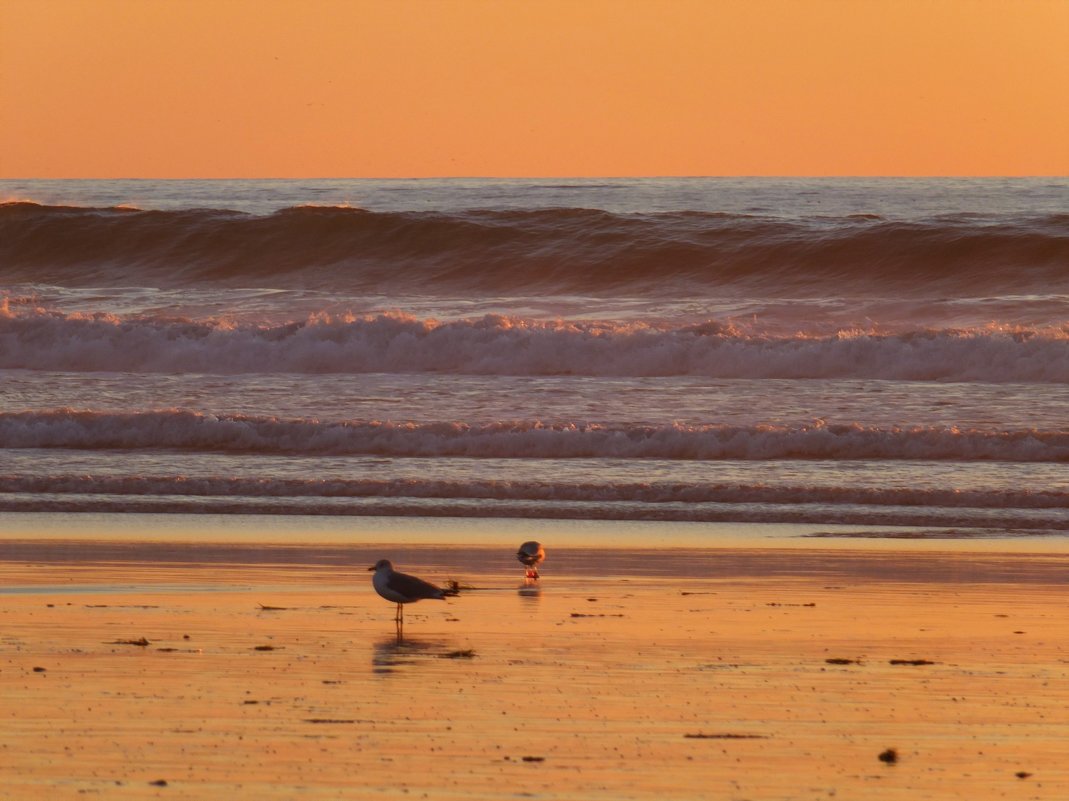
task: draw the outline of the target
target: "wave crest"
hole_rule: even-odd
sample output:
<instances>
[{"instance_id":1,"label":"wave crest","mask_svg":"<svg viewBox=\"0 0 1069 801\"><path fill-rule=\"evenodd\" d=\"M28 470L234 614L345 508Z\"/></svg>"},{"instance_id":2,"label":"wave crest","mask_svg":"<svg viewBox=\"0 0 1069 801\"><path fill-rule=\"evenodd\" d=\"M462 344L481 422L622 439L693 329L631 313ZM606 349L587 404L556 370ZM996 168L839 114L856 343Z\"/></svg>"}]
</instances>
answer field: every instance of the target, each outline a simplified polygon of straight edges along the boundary
<instances>
[{"instance_id":1,"label":"wave crest","mask_svg":"<svg viewBox=\"0 0 1069 801\"><path fill-rule=\"evenodd\" d=\"M502 421L478 425L462 422L328 421L245 415L215 415L179 410L121 413L62 409L49 411L0 413L0 448L58 448L98 450L160 450L308 455L371 455L397 457L538 458L603 458L693 460L775 460L790 459L885 460L891 459L1032 462L1069 462L1069 431L1029 429L1006 431L934 426L892 427L816 423L803 426L753 425L680 425L549 423L538 421Z\"/></svg>"},{"instance_id":2,"label":"wave crest","mask_svg":"<svg viewBox=\"0 0 1069 801\"><path fill-rule=\"evenodd\" d=\"M1069 383L1069 331L991 328L913 331L896 335L844 330L833 336L799 335L778 337L750 334L717 321L673 327L640 323L543 321L497 315L445 322L399 314L319 316L275 326L94 313L66 314L4 303L0 310L0 368L66 371L236 373L294 373L445 372L486 375L692 376L719 378L854 378L920 380Z\"/></svg>"},{"instance_id":3,"label":"wave crest","mask_svg":"<svg viewBox=\"0 0 1069 801\"><path fill-rule=\"evenodd\" d=\"M881 288L959 294L1036 291L1064 292L1069 285L1069 214L985 221L962 215L906 222L865 215L799 221L749 215L700 212L625 214L570 208L501 211L429 212L373 212L357 208L298 206L263 216L223 210L148 211L126 208L84 208L13 202L0 204L0 278L9 282L39 281L66 286L185 286L200 283L355 291L544 292L557 294L632 291L654 293L686 287L744 287L780 295Z\"/></svg>"}]
</instances>

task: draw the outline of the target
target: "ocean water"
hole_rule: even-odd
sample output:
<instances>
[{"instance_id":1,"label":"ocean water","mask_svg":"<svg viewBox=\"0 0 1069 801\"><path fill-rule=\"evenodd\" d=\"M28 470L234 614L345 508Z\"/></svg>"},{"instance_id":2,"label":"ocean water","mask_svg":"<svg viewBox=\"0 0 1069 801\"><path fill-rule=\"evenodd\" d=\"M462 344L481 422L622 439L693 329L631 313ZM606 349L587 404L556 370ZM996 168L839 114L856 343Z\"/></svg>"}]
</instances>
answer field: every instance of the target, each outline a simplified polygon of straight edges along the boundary
<instances>
[{"instance_id":1,"label":"ocean water","mask_svg":"<svg viewBox=\"0 0 1069 801\"><path fill-rule=\"evenodd\" d=\"M1069 531L1069 179L609 179L604 180L0 181L0 511L226 513L802 523L905 527L909 536L1065 536Z\"/></svg>"}]
</instances>

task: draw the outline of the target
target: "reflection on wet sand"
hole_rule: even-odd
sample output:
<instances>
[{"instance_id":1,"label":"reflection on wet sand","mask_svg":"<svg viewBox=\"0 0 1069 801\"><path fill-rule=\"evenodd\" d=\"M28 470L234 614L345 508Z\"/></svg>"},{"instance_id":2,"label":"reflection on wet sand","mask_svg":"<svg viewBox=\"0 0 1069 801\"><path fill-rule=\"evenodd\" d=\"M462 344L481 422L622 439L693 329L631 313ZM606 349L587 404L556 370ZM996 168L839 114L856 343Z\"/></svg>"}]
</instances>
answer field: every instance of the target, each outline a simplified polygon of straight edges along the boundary
<instances>
[{"instance_id":1,"label":"reflection on wet sand","mask_svg":"<svg viewBox=\"0 0 1069 801\"><path fill-rule=\"evenodd\" d=\"M530 599L537 599L541 596L542 589L540 581L536 578L525 577L523 583L518 586L518 594L522 597Z\"/></svg>"},{"instance_id":2,"label":"reflection on wet sand","mask_svg":"<svg viewBox=\"0 0 1069 801\"><path fill-rule=\"evenodd\" d=\"M372 671L378 674L391 674L401 668L418 665L430 659L438 658L450 652L450 649L445 641L439 640L387 637L374 642L372 656Z\"/></svg>"}]
</instances>

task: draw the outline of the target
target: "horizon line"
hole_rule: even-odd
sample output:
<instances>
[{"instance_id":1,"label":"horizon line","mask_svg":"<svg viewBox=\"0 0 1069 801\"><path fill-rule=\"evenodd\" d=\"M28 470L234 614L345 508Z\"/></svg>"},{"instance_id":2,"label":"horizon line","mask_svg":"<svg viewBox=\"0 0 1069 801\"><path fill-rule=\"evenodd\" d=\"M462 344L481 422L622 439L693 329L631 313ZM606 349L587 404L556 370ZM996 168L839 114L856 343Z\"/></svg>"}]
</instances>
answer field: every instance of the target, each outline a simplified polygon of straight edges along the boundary
<instances>
[{"instance_id":1,"label":"horizon line","mask_svg":"<svg viewBox=\"0 0 1069 801\"><path fill-rule=\"evenodd\" d=\"M44 177L18 176L0 176L0 181L234 181L242 180L289 181L309 180L376 181L497 180L501 181L570 180L580 181L605 180L793 180L801 179L860 180L1007 179L1067 179L1069 174L949 174L719 174L603 175L487 175L360 176L319 175L213 176L92 176Z\"/></svg>"}]
</instances>

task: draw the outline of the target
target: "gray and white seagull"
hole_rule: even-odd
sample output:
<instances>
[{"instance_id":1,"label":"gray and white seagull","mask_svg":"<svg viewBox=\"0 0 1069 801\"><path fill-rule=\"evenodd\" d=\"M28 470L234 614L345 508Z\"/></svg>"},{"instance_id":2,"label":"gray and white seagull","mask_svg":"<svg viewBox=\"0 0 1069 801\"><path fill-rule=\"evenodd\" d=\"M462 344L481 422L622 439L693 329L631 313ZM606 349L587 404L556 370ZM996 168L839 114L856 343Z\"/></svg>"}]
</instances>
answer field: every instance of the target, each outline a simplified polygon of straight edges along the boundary
<instances>
[{"instance_id":1,"label":"gray and white seagull","mask_svg":"<svg viewBox=\"0 0 1069 801\"><path fill-rule=\"evenodd\" d=\"M375 590L383 598L397 604L395 621L399 629L403 626L403 605L425 599L435 599L444 600L447 591L417 577L395 571L391 562L386 559L381 559L368 571L374 571L372 582Z\"/></svg>"}]
</instances>

